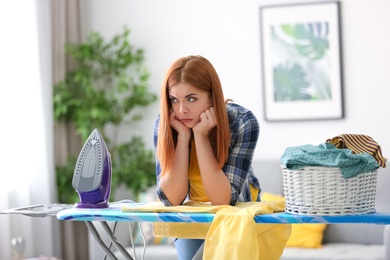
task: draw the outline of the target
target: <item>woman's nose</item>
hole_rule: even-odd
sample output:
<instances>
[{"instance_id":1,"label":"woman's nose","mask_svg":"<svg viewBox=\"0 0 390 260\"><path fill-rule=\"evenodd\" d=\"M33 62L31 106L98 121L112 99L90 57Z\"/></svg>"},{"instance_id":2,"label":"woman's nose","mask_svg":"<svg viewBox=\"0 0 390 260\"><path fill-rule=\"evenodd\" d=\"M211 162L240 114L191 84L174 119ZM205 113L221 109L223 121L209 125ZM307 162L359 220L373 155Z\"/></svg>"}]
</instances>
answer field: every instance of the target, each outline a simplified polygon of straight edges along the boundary
<instances>
[{"instance_id":1,"label":"woman's nose","mask_svg":"<svg viewBox=\"0 0 390 260\"><path fill-rule=\"evenodd\" d=\"M180 105L180 113L184 114L188 113L188 109L182 102Z\"/></svg>"}]
</instances>

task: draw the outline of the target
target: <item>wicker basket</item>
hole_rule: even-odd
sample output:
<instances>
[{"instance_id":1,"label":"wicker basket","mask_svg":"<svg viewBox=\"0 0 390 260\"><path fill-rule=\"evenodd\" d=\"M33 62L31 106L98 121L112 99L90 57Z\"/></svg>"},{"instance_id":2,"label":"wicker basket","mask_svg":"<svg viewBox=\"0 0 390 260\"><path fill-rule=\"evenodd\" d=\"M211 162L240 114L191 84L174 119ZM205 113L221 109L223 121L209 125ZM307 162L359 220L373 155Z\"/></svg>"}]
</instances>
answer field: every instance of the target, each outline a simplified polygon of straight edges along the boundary
<instances>
[{"instance_id":1,"label":"wicker basket","mask_svg":"<svg viewBox=\"0 0 390 260\"><path fill-rule=\"evenodd\" d=\"M343 178L340 168L312 166L314 167L305 167L298 170L289 170L282 166L283 180L283 187L286 200L286 207L285 211L294 214L319 215L345 215L366 214L375 212L375 204L377 177L377 170L366 173L362 173L347 179Z\"/></svg>"}]
</instances>

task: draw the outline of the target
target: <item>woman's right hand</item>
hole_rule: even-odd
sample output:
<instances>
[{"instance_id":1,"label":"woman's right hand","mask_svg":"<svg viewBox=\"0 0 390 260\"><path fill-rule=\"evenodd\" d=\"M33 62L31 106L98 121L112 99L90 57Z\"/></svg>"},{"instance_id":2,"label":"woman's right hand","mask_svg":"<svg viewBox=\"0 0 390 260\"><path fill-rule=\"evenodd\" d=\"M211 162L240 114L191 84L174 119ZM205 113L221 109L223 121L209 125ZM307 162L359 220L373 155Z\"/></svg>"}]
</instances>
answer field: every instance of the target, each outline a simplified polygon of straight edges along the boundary
<instances>
[{"instance_id":1,"label":"woman's right hand","mask_svg":"<svg viewBox=\"0 0 390 260\"><path fill-rule=\"evenodd\" d=\"M170 115L170 123L171 127L177 131L179 135L182 134L186 135L187 133L190 137L191 133L191 129L189 128L177 118L174 112L172 111Z\"/></svg>"}]
</instances>

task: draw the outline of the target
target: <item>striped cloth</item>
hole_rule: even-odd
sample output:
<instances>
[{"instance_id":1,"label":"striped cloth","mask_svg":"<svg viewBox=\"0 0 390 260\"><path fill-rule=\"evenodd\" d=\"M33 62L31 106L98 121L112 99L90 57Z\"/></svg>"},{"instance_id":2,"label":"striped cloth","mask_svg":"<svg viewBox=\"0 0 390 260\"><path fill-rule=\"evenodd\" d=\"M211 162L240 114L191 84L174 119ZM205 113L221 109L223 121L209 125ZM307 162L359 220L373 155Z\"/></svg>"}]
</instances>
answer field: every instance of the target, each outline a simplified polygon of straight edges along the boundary
<instances>
[{"instance_id":1,"label":"striped cloth","mask_svg":"<svg viewBox=\"0 0 390 260\"><path fill-rule=\"evenodd\" d=\"M386 162L387 160L382 154L380 145L372 138L370 136L359 134L341 134L341 135L334 137L331 139L327 139L326 143L331 143L338 148L342 149L347 148L351 149L355 154L363 153L367 153L374 157L378 164L382 167L386 167Z\"/></svg>"}]
</instances>

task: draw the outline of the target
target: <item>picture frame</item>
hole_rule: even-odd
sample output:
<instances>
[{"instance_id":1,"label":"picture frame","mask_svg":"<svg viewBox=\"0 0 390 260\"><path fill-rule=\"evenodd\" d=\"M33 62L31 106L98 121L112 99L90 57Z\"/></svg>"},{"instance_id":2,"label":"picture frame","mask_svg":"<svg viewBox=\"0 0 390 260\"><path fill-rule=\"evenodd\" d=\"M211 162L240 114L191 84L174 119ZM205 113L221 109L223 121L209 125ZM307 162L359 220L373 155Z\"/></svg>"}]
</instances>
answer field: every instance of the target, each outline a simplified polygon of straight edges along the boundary
<instances>
[{"instance_id":1,"label":"picture frame","mask_svg":"<svg viewBox=\"0 0 390 260\"><path fill-rule=\"evenodd\" d=\"M323 3L311 3L264 6L260 7L262 70L264 117L266 121L285 121L308 120L339 119L344 118L341 46L340 2L325 2Z\"/></svg>"}]
</instances>

